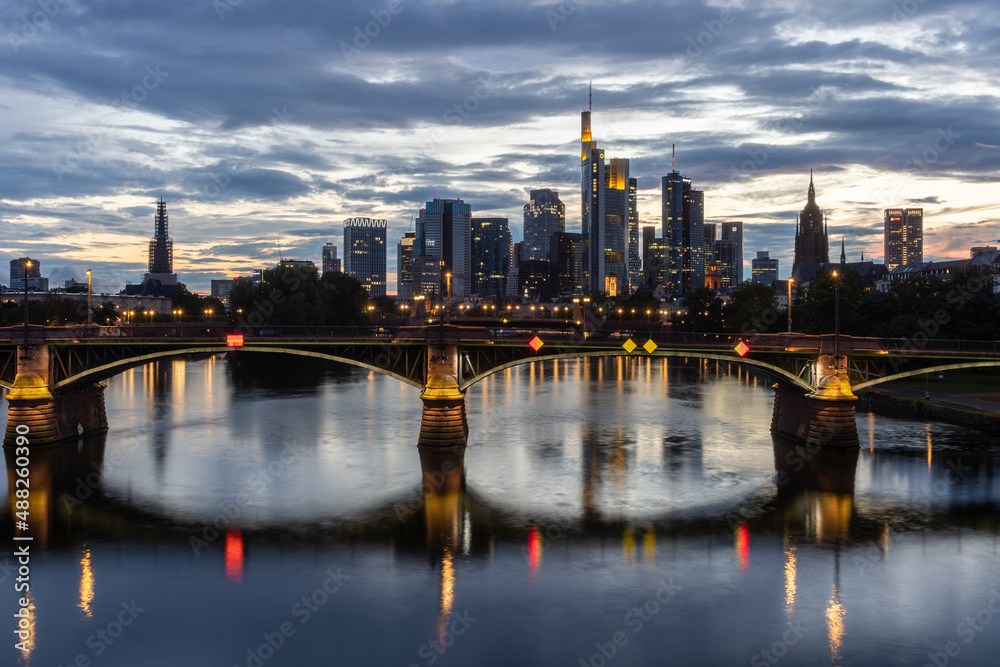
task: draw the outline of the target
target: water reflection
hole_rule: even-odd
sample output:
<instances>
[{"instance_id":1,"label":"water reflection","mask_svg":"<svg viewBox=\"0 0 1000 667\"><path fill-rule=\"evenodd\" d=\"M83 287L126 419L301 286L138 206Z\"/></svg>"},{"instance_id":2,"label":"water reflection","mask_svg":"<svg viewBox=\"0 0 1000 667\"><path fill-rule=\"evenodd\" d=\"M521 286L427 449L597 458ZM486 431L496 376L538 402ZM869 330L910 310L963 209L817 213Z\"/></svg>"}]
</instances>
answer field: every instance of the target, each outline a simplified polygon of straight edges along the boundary
<instances>
[{"instance_id":1,"label":"water reflection","mask_svg":"<svg viewBox=\"0 0 1000 667\"><path fill-rule=\"evenodd\" d=\"M846 542L850 536L854 502L856 472L859 453L857 449L825 448L810 448L776 436L774 444L777 502L789 530L819 544Z\"/></svg>"},{"instance_id":2,"label":"water reflection","mask_svg":"<svg viewBox=\"0 0 1000 667\"><path fill-rule=\"evenodd\" d=\"M30 530L24 533L32 536L34 547L40 549L66 546L74 543L69 531L77 511L87 500L101 496L106 435L102 433L64 444L30 448ZM4 447L7 474L8 506L12 523L16 523L16 459L14 447Z\"/></svg>"}]
</instances>

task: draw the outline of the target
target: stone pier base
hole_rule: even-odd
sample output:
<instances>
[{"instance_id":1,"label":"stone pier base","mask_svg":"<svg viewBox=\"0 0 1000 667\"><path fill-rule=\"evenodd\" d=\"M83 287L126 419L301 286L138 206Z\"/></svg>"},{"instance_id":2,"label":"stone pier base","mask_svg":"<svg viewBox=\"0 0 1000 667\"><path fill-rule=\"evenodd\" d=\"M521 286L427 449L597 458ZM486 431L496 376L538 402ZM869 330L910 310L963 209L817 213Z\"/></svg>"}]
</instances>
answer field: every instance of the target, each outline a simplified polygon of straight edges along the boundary
<instances>
[{"instance_id":1,"label":"stone pier base","mask_svg":"<svg viewBox=\"0 0 1000 667\"><path fill-rule=\"evenodd\" d=\"M14 445L18 435L26 435L30 445L47 445L107 431L108 427L104 397L104 386L99 384L51 392L41 376L30 373L20 373L16 378L12 389L6 398L8 403L8 417L4 440L6 446Z\"/></svg>"},{"instance_id":2,"label":"stone pier base","mask_svg":"<svg viewBox=\"0 0 1000 667\"><path fill-rule=\"evenodd\" d=\"M771 429L774 433L809 445L825 447L859 447L855 409L858 399L851 392L846 378L832 377L814 394L804 394L775 385L774 389L775 395Z\"/></svg>"},{"instance_id":3,"label":"stone pier base","mask_svg":"<svg viewBox=\"0 0 1000 667\"><path fill-rule=\"evenodd\" d=\"M423 404L422 417L418 445L425 447L451 447L467 445L468 427L464 396L458 388L456 380L448 375L440 374L431 376L421 397Z\"/></svg>"}]
</instances>

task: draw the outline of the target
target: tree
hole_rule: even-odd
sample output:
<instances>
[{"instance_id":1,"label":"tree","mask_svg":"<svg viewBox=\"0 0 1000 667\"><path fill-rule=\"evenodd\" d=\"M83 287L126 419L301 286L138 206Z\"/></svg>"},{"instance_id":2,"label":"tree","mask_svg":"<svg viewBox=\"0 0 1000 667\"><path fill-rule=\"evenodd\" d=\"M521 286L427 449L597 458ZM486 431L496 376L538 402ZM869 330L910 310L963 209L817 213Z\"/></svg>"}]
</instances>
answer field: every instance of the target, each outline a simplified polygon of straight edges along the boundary
<instances>
[{"instance_id":1,"label":"tree","mask_svg":"<svg viewBox=\"0 0 1000 667\"><path fill-rule=\"evenodd\" d=\"M682 301L682 305L687 311L685 315L675 322L675 326L682 331L710 333L718 332L723 330L723 320L722 303L715 291L707 287L701 287L686 293Z\"/></svg>"},{"instance_id":2,"label":"tree","mask_svg":"<svg viewBox=\"0 0 1000 667\"><path fill-rule=\"evenodd\" d=\"M93 309L93 323L104 326L113 324L118 320L119 314L114 304L108 301L104 301L99 307Z\"/></svg>"},{"instance_id":3,"label":"tree","mask_svg":"<svg viewBox=\"0 0 1000 667\"><path fill-rule=\"evenodd\" d=\"M747 281L737 287L731 294L728 302L723 308L726 330L739 333L762 332L771 332L780 329L776 298L771 288L762 284Z\"/></svg>"},{"instance_id":4,"label":"tree","mask_svg":"<svg viewBox=\"0 0 1000 667\"><path fill-rule=\"evenodd\" d=\"M832 276L835 269L825 266L819 269L809 285L808 293L803 303L797 309L796 320L801 324L795 328L804 333L815 334L834 334L835 326L836 296L838 279L839 285L840 333L848 335L868 335L870 329L859 312L859 306L865 291L864 284L858 272L850 268L843 271L843 275Z\"/></svg>"},{"instance_id":5,"label":"tree","mask_svg":"<svg viewBox=\"0 0 1000 667\"><path fill-rule=\"evenodd\" d=\"M365 308L368 302L368 295L362 284L355 279L341 272L324 274L322 298L325 309L325 324L333 326L366 326L370 324L370 320L365 313Z\"/></svg>"}]
</instances>

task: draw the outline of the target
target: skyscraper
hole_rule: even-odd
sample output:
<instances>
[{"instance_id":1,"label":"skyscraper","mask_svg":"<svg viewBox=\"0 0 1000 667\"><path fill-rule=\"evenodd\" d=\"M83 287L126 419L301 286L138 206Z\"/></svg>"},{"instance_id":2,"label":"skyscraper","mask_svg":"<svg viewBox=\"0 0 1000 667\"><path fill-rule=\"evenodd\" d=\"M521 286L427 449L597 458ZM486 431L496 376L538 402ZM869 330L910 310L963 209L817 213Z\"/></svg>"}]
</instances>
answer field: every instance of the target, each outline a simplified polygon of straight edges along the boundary
<instances>
[{"instance_id":1,"label":"skyscraper","mask_svg":"<svg viewBox=\"0 0 1000 667\"><path fill-rule=\"evenodd\" d=\"M655 225L646 225L642 227L642 255L643 283L654 287L658 284L653 280L662 273L662 267L659 259L656 260L655 272L652 264L654 259L650 249L653 242L656 237L656 229Z\"/></svg>"},{"instance_id":2,"label":"skyscraper","mask_svg":"<svg viewBox=\"0 0 1000 667\"><path fill-rule=\"evenodd\" d=\"M769 258L769 251L758 251L756 254L756 259L752 260L752 279L754 283L758 283L769 287L778 280L779 258Z\"/></svg>"},{"instance_id":3,"label":"skyscraper","mask_svg":"<svg viewBox=\"0 0 1000 667\"><path fill-rule=\"evenodd\" d=\"M471 294L486 297L505 295L510 261L511 236L508 218L503 217L471 218L472 249L472 275ZM525 206L525 220L528 214ZM548 246L547 241L541 245Z\"/></svg>"},{"instance_id":4,"label":"skyscraper","mask_svg":"<svg viewBox=\"0 0 1000 667\"><path fill-rule=\"evenodd\" d=\"M630 293L639 287L642 281L642 256L640 246L640 240L639 219L637 205L637 178L629 178L628 237L628 268Z\"/></svg>"},{"instance_id":5,"label":"skyscraper","mask_svg":"<svg viewBox=\"0 0 1000 667\"><path fill-rule=\"evenodd\" d=\"M629 266L628 262L629 236L629 221L637 215L631 208L634 200L630 197L630 181L635 181L629 177L629 160L625 158L612 158L605 168L604 198L605 204L604 232L605 236L604 261L605 278L602 290L612 295L612 284L615 294L626 294L629 290Z\"/></svg>"},{"instance_id":6,"label":"skyscraper","mask_svg":"<svg viewBox=\"0 0 1000 667\"><path fill-rule=\"evenodd\" d=\"M884 210L884 254L886 267L890 272L901 265L922 262L923 209L894 208Z\"/></svg>"},{"instance_id":7,"label":"skyscraper","mask_svg":"<svg viewBox=\"0 0 1000 667\"><path fill-rule=\"evenodd\" d=\"M341 262L338 258L338 254L337 247L331 243L326 243L322 249L322 273L335 272L341 271Z\"/></svg>"},{"instance_id":8,"label":"skyscraper","mask_svg":"<svg viewBox=\"0 0 1000 667\"><path fill-rule=\"evenodd\" d=\"M591 126L591 111L582 111L582 135L581 142L583 151L581 175L582 179L582 239L589 244L584 266L587 289L596 292L604 292L605 260L605 173L604 152L596 146L596 141L592 141Z\"/></svg>"},{"instance_id":9,"label":"skyscraper","mask_svg":"<svg viewBox=\"0 0 1000 667\"><path fill-rule=\"evenodd\" d=\"M629 176L629 160L625 158L614 158L606 165L604 152L593 138L591 124L591 109L589 104L588 109L581 113L581 171L582 215L581 234L586 250L584 269L586 289L595 292L608 292L612 285L618 293L626 293L629 289L632 272L639 272L639 251L637 199L637 181Z\"/></svg>"},{"instance_id":10,"label":"skyscraper","mask_svg":"<svg viewBox=\"0 0 1000 667\"><path fill-rule=\"evenodd\" d=\"M413 252L416 234L414 231L406 231L397 245L397 297L403 299L410 299L413 295L413 264L414 256Z\"/></svg>"},{"instance_id":11,"label":"skyscraper","mask_svg":"<svg viewBox=\"0 0 1000 667\"><path fill-rule=\"evenodd\" d=\"M797 281L810 280L818 267L829 262L829 248L827 231L824 216L817 203L813 181L813 176L811 170L807 204L801 211L796 227L795 252L791 276Z\"/></svg>"},{"instance_id":12,"label":"skyscraper","mask_svg":"<svg viewBox=\"0 0 1000 667\"><path fill-rule=\"evenodd\" d=\"M456 298L464 298L470 294L472 269L471 254L471 206L460 199L442 199L436 198L428 203L419 213L414 251L415 255L441 260L444 274L451 273L451 295Z\"/></svg>"},{"instance_id":13,"label":"skyscraper","mask_svg":"<svg viewBox=\"0 0 1000 667\"><path fill-rule=\"evenodd\" d=\"M704 242L704 192L693 189L691 179L683 176L675 168L662 179L662 220L663 240L668 249L664 269L666 282L664 284L670 294L680 295L703 285L705 273Z\"/></svg>"},{"instance_id":14,"label":"skyscraper","mask_svg":"<svg viewBox=\"0 0 1000 667\"><path fill-rule=\"evenodd\" d=\"M721 230L720 241L731 244L731 248L725 249L726 256L717 257L719 267L723 274L723 288L731 290L739 286L743 281L743 222L726 222L720 224Z\"/></svg>"},{"instance_id":15,"label":"skyscraper","mask_svg":"<svg viewBox=\"0 0 1000 667\"><path fill-rule=\"evenodd\" d=\"M713 244L712 263L719 274L720 291L729 292L740 284L736 279L737 271L737 246L735 241L728 239L718 239Z\"/></svg>"},{"instance_id":16,"label":"skyscraper","mask_svg":"<svg viewBox=\"0 0 1000 667\"><path fill-rule=\"evenodd\" d=\"M704 223L703 228L703 252L706 276L711 265L717 265L715 253L715 243L718 238L718 225L715 223Z\"/></svg>"},{"instance_id":17,"label":"skyscraper","mask_svg":"<svg viewBox=\"0 0 1000 667\"><path fill-rule=\"evenodd\" d=\"M580 233L559 232L552 235L549 242L549 267L550 273L549 296L554 297L564 297L581 296L583 292L583 267L584 247Z\"/></svg>"},{"instance_id":18,"label":"skyscraper","mask_svg":"<svg viewBox=\"0 0 1000 667\"><path fill-rule=\"evenodd\" d=\"M543 260L548 259L548 244L552 234L565 231L565 206L559 198L558 192L548 189L530 190L530 201L524 206L523 219L523 230L526 257L523 259L532 260Z\"/></svg>"},{"instance_id":19,"label":"skyscraper","mask_svg":"<svg viewBox=\"0 0 1000 667\"><path fill-rule=\"evenodd\" d=\"M157 211L154 217L154 235L150 240L148 248L148 271L144 276L144 280L157 280L162 285L177 285L178 279L172 268L173 254L173 244L168 232L168 217L166 213L166 203L161 197L157 204Z\"/></svg>"},{"instance_id":20,"label":"skyscraper","mask_svg":"<svg viewBox=\"0 0 1000 667\"><path fill-rule=\"evenodd\" d=\"M38 260L26 257L15 259L10 261L10 287L11 291L24 290L25 270L26 263L31 262L27 269L28 289L31 291L48 291L49 287L49 278L41 278L40 261Z\"/></svg>"},{"instance_id":21,"label":"skyscraper","mask_svg":"<svg viewBox=\"0 0 1000 667\"><path fill-rule=\"evenodd\" d=\"M343 239L344 259L344 272L362 283L370 297L386 296L386 249L387 221L367 218L350 218L344 221Z\"/></svg>"}]
</instances>

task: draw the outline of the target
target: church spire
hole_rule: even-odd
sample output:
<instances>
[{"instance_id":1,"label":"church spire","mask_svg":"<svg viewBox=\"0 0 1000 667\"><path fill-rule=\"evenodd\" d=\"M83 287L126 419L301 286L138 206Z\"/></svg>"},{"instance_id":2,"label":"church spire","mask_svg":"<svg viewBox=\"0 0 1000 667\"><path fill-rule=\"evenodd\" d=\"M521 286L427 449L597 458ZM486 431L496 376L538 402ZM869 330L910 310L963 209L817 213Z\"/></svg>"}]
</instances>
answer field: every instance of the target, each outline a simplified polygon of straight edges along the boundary
<instances>
[{"instance_id":1,"label":"church spire","mask_svg":"<svg viewBox=\"0 0 1000 667\"><path fill-rule=\"evenodd\" d=\"M841 253L840 262L842 266L847 263L846 262L846 255L845 242L843 238L842 239L842 248Z\"/></svg>"},{"instance_id":2,"label":"church spire","mask_svg":"<svg viewBox=\"0 0 1000 667\"><path fill-rule=\"evenodd\" d=\"M810 180L808 192L808 204L815 204L815 192L813 180L813 171L811 168L810 173Z\"/></svg>"}]
</instances>

